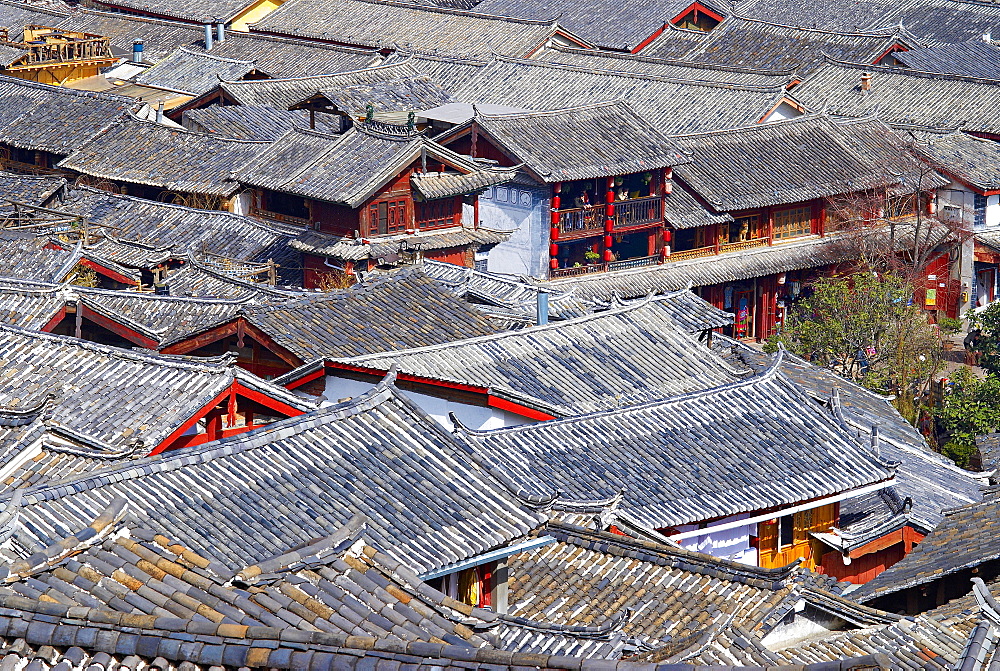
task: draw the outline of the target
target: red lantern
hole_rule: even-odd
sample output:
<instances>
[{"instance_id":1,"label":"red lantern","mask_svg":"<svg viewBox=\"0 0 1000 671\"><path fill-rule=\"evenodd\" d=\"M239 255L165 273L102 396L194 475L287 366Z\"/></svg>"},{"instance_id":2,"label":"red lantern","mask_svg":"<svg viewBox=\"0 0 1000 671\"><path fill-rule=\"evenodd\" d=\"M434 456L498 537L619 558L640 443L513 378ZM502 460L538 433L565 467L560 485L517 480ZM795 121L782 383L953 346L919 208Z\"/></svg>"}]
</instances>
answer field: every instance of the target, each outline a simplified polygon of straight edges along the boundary
<instances>
[{"instance_id":1,"label":"red lantern","mask_svg":"<svg viewBox=\"0 0 1000 671\"><path fill-rule=\"evenodd\" d=\"M612 252L609 248L604 250L603 258L605 262L611 262L613 259Z\"/></svg>"},{"instance_id":2,"label":"red lantern","mask_svg":"<svg viewBox=\"0 0 1000 671\"><path fill-rule=\"evenodd\" d=\"M558 255L558 245L554 243L551 243L549 249L549 253L551 257L557 257Z\"/></svg>"},{"instance_id":3,"label":"red lantern","mask_svg":"<svg viewBox=\"0 0 1000 671\"><path fill-rule=\"evenodd\" d=\"M604 231L606 234L610 234L613 230L614 226L614 223L612 219L609 218L605 220Z\"/></svg>"},{"instance_id":4,"label":"red lantern","mask_svg":"<svg viewBox=\"0 0 1000 671\"><path fill-rule=\"evenodd\" d=\"M605 247L610 249L612 247L613 241L612 236L608 235L604 235L604 245Z\"/></svg>"},{"instance_id":5,"label":"red lantern","mask_svg":"<svg viewBox=\"0 0 1000 671\"><path fill-rule=\"evenodd\" d=\"M555 241L559 239L559 229L556 225L550 228L550 240Z\"/></svg>"},{"instance_id":6,"label":"red lantern","mask_svg":"<svg viewBox=\"0 0 1000 671\"><path fill-rule=\"evenodd\" d=\"M552 197L551 204L552 210L556 210L560 209L561 202L561 198L558 194Z\"/></svg>"},{"instance_id":7,"label":"red lantern","mask_svg":"<svg viewBox=\"0 0 1000 671\"><path fill-rule=\"evenodd\" d=\"M673 186L672 182L667 182L664 186L664 193L668 195L672 194Z\"/></svg>"},{"instance_id":8,"label":"red lantern","mask_svg":"<svg viewBox=\"0 0 1000 671\"><path fill-rule=\"evenodd\" d=\"M558 260L555 258L551 258L550 261L550 268L555 271L558 267Z\"/></svg>"},{"instance_id":9,"label":"red lantern","mask_svg":"<svg viewBox=\"0 0 1000 671\"><path fill-rule=\"evenodd\" d=\"M663 233L663 238L665 243L667 243L671 242L672 238L672 231L670 230L664 230Z\"/></svg>"}]
</instances>

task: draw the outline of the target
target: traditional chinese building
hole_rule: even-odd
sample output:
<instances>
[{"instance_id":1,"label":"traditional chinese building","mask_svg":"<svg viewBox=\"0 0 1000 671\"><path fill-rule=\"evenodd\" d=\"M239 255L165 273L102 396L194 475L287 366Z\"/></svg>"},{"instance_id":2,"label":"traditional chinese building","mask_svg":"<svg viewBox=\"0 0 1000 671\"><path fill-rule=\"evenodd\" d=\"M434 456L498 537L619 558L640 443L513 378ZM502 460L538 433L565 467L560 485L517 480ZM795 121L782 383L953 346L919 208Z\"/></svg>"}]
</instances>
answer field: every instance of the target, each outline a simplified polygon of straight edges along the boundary
<instances>
[{"instance_id":1,"label":"traditional chinese building","mask_svg":"<svg viewBox=\"0 0 1000 671\"><path fill-rule=\"evenodd\" d=\"M61 85L84 78L98 75L102 68L110 67L119 61L119 57L112 54L108 38L98 35L33 25L25 27L20 40L12 40L4 30L0 30L0 72L11 76L47 84Z\"/></svg>"},{"instance_id":2,"label":"traditional chinese building","mask_svg":"<svg viewBox=\"0 0 1000 671\"><path fill-rule=\"evenodd\" d=\"M509 232L512 238L489 253L489 271L547 277L564 277L657 263L670 241L665 236L664 202L670 198L672 167L687 160L669 141L625 103L618 101L547 112L480 115L447 131L439 140L458 151L521 170L521 179L495 187L481 195L478 217L484 225Z\"/></svg>"},{"instance_id":3,"label":"traditional chinese building","mask_svg":"<svg viewBox=\"0 0 1000 671\"><path fill-rule=\"evenodd\" d=\"M255 216L308 226L291 244L303 254L304 287L316 287L328 276L367 270L378 265L392 265L421 256L472 267L477 249L501 243L507 236L480 226L476 214L479 191L511 180L515 171L462 155L430 140L412 127L364 121L339 136L301 128L287 133L237 174L238 181L251 189L251 212Z\"/></svg>"}]
</instances>

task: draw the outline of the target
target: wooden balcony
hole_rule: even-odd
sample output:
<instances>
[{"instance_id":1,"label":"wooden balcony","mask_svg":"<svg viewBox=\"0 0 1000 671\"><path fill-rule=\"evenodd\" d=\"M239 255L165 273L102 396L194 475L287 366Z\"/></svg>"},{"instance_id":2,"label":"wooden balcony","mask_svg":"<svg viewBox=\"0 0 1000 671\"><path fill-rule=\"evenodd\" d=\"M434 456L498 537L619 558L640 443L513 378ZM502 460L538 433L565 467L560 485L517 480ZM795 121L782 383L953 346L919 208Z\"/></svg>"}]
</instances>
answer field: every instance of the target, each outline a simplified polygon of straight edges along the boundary
<instances>
[{"instance_id":1,"label":"wooden balcony","mask_svg":"<svg viewBox=\"0 0 1000 671\"><path fill-rule=\"evenodd\" d=\"M707 246L687 250L673 251L666 257L666 262L673 262L704 257L716 255L716 251L714 246Z\"/></svg>"},{"instance_id":2,"label":"wooden balcony","mask_svg":"<svg viewBox=\"0 0 1000 671\"><path fill-rule=\"evenodd\" d=\"M560 240L603 234L606 215L606 204L598 204L588 208L575 208L559 210L559 222ZM618 201L614 203L614 230L627 229L662 222L662 213L661 196L652 196L626 201Z\"/></svg>"},{"instance_id":3,"label":"wooden balcony","mask_svg":"<svg viewBox=\"0 0 1000 671\"><path fill-rule=\"evenodd\" d=\"M733 242L720 245L720 253L724 253L742 251L754 248L763 247L768 245L768 241L767 238L757 238L744 241Z\"/></svg>"},{"instance_id":4,"label":"wooden balcony","mask_svg":"<svg viewBox=\"0 0 1000 671\"><path fill-rule=\"evenodd\" d=\"M296 225L308 226L311 221L307 218L303 218L277 213L258 207L252 204L249 209L249 215L278 222L288 223Z\"/></svg>"},{"instance_id":5,"label":"wooden balcony","mask_svg":"<svg viewBox=\"0 0 1000 671\"><path fill-rule=\"evenodd\" d=\"M659 255L653 255L653 256L641 257L605 263L591 264L577 267L556 269L551 271L550 276L551 278L580 276L592 274L625 270L633 268L658 264L660 259Z\"/></svg>"},{"instance_id":6,"label":"wooden balcony","mask_svg":"<svg viewBox=\"0 0 1000 671\"><path fill-rule=\"evenodd\" d=\"M60 175L65 173L57 168L48 168L7 158L0 157L0 169L10 172L35 175Z\"/></svg>"}]
</instances>

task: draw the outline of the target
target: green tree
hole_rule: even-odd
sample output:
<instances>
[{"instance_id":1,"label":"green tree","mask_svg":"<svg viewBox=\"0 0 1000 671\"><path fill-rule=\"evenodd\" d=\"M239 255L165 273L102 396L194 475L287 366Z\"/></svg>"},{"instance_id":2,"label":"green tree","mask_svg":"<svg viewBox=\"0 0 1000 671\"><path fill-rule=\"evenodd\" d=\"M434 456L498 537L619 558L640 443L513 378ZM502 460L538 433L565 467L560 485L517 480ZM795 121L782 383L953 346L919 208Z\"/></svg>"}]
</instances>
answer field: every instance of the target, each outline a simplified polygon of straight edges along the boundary
<instances>
[{"instance_id":1,"label":"green tree","mask_svg":"<svg viewBox=\"0 0 1000 671\"><path fill-rule=\"evenodd\" d=\"M1000 302L994 302L984 310L970 317L970 328L978 328L981 332L976 348L980 353L980 366L989 373L995 375L1000 374Z\"/></svg>"},{"instance_id":2,"label":"green tree","mask_svg":"<svg viewBox=\"0 0 1000 671\"><path fill-rule=\"evenodd\" d=\"M975 437L980 434L995 432L1000 428L1000 377L990 374L984 379L977 379L967 367L961 367L954 373L951 384L940 405L934 412L939 427L945 431L947 436L942 447L942 453L952 459L960 466L968 466L970 458L976 452Z\"/></svg>"},{"instance_id":3,"label":"green tree","mask_svg":"<svg viewBox=\"0 0 1000 671\"><path fill-rule=\"evenodd\" d=\"M780 342L790 351L871 389L896 396L896 407L912 422L918 413L914 400L926 392L933 377L941 369L943 360L941 338L936 328L928 323L925 314L912 303L913 284L898 275L862 272L846 277L822 278L813 283L811 296L802 300L789 313L783 331L769 341L769 349L774 350Z\"/></svg>"}]
</instances>

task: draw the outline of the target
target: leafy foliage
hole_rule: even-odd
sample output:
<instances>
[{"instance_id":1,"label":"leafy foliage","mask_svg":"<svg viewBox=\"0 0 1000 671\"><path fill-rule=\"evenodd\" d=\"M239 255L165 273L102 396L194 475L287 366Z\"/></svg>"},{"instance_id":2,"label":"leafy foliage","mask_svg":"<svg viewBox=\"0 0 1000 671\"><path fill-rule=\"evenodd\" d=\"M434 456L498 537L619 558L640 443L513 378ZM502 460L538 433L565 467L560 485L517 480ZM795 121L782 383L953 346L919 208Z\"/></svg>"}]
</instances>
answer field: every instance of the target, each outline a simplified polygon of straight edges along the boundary
<instances>
[{"instance_id":1,"label":"leafy foliage","mask_svg":"<svg viewBox=\"0 0 1000 671\"><path fill-rule=\"evenodd\" d=\"M978 328L981 332L976 348L980 353L980 366L989 373L995 375L1000 374L1000 303L994 302L983 311L970 318L972 328Z\"/></svg>"},{"instance_id":2,"label":"leafy foliage","mask_svg":"<svg viewBox=\"0 0 1000 671\"><path fill-rule=\"evenodd\" d=\"M943 402L935 411L939 427L945 430L950 438L941 451L960 466L967 466L971 457L976 452L975 437L980 434L995 432L1000 428L1000 377L988 374L985 379L977 379L969 369L962 367L955 372L950 389L944 397Z\"/></svg>"},{"instance_id":3,"label":"leafy foliage","mask_svg":"<svg viewBox=\"0 0 1000 671\"><path fill-rule=\"evenodd\" d=\"M942 367L942 348L940 335L935 327L928 324L925 314L910 300L913 294L913 285L899 275L863 272L847 277L818 279L812 286L813 294L802 300L790 311L783 331L769 341L768 348L773 350L781 343L790 351L871 389L897 395L897 407L911 422L916 414L914 399L926 391L932 378Z\"/></svg>"}]
</instances>

